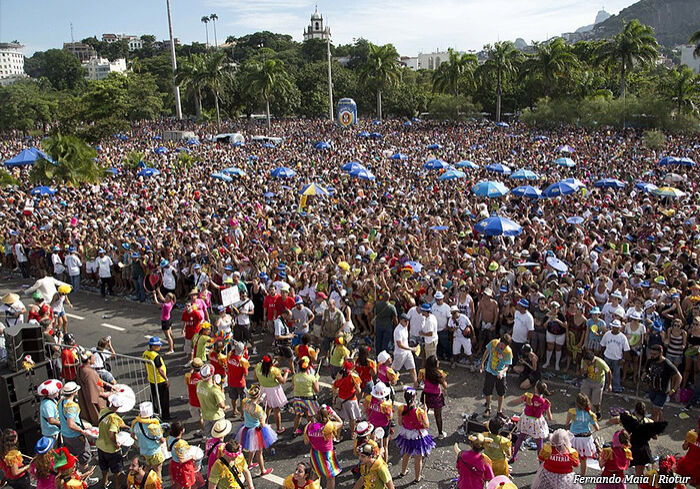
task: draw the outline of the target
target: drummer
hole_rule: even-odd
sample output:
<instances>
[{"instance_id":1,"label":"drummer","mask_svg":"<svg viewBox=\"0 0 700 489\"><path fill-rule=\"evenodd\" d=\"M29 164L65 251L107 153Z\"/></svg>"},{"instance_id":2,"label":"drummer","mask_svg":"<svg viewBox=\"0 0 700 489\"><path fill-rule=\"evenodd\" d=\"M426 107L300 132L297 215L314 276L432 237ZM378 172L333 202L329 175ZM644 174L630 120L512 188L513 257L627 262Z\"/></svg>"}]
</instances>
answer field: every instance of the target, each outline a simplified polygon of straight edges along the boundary
<instances>
[{"instance_id":1,"label":"drummer","mask_svg":"<svg viewBox=\"0 0 700 489\"><path fill-rule=\"evenodd\" d=\"M153 417L154 411L152 402L144 402L139 405L139 414L132 423L131 427L131 431L138 444L140 453L144 458L149 467L155 471L160 478L162 475L162 465L165 459L164 454L161 449L161 445L166 441L163 435L163 430L159 420Z\"/></svg>"},{"instance_id":2,"label":"drummer","mask_svg":"<svg viewBox=\"0 0 700 489\"><path fill-rule=\"evenodd\" d=\"M60 430L63 441L63 445L69 449L78 459L81 471L86 471L89 467L92 456L87 438L88 433L80 417L80 408L75 398L80 388L75 382L71 381L63 385L62 392L63 398L58 404L58 411L60 423Z\"/></svg>"},{"instance_id":3,"label":"drummer","mask_svg":"<svg viewBox=\"0 0 700 489\"><path fill-rule=\"evenodd\" d=\"M60 423L57 399L62 385L60 381L53 379L44 382L37 387L37 392L42 399L40 405L40 421L42 436L50 438L56 442L60 431Z\"/></svg>"},{"instance_id":4,"label":"drummer","mask_svg":"<svg viewBox=\"0 0 700 489\"><path fill-rule=\"evenodd\" d=\"M96 443L98 456L98 464L103 474L103 486L108 488L110 471L113 476L115 489L121 489L121 474L123 470L123 457L119 440L117 436L122 428L126 428L126 425L117 412L120 408L124 406L124 397L118 394L113 394L108 399L108 407L103 408L100 412L98 425L99 433L98 438Z\"/></svg>"}]
</instances>

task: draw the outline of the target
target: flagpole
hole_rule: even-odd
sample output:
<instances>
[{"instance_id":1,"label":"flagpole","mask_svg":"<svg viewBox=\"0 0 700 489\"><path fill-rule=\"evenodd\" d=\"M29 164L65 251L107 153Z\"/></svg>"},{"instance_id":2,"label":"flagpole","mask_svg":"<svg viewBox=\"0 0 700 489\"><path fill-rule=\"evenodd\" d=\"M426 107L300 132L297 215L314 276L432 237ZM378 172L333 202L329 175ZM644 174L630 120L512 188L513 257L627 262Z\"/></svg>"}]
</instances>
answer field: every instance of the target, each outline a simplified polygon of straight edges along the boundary
<instances>
[{"instance_id":1,"label":"flagpole","mask_svg":"<svg viewBox=\"0 0 700 489\"><path fill-rule=\"evenodd\" d=\"M182 119L182 115L180 95L179 87L176 80L177 66L175 46L172 23L170 0L166 0L168 20L169 27L171 60L173 76L174 92L176 115L177 119Z\"/></svg>"},{"instance_id":2,"label":"flagpole","mask_svg":"<svg viewBox=\"0 0 700 489\"><path fill-rule=\"evenodd\" d=\"M329 101L329 118L332 123L334 120L333 93L332 75L331 68L331 61L330 38L330 31L328 31L327 42L327 50L328 72L328 79Z\"/></svg>"}]
</instances>

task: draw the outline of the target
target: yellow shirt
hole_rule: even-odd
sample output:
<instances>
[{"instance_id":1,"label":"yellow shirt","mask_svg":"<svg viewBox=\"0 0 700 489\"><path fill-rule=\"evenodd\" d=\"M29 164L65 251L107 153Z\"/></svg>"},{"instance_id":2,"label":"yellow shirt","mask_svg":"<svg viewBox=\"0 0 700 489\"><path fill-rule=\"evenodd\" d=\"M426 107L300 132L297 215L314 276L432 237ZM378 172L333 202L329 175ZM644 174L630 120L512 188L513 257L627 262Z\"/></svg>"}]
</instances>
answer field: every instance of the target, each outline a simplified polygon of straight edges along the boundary
<instances>
[{"instance_id":1,"label":"yellow shirt","mask_svg":"<svg viewBox=\"0 0 700 489\"><path fill-rule=\"evenodd\" d=\"M298 485L293 478L293 474L287 477L284 481L283 486L282 484L283 489L320 489L320 480L308 480L304 483L302 485Z\"/></svg>"},{"instance_id":2,"label":"yellow shirt","mask_svg":"<svg viewBox=\"0 0 700 489\"><path fill-rule=\"evenodd\" d=\"M162 489L162 482L155 471L149 470L146 474L146 481L143 487L145 489ZM133 476L130 472L127 478L127 489L141 489L141 483L135 481Z\"/></svg>"},{"instance_id":3,"label":"yellow shirt","mask_svg":"<svg viewBox=\"0 0 700 489\"><path fill-rule=\"evenodd\" d=\"M110 437L110 433L118 433L121 428L125 428L126 425L122 419L108 408L104 408L99 412L100 423L98 424L99 434L96 443L97 448L106 453L114 453L117 451L117 447Z\"/></svg>"},{"instance_id":4,"label":"yellow shirt","mask_svg":"<svg viewBox=\"0 0 700 489\"><path fill-rule=\"evenodd\" d=\"M219 457L212 467L209 477L209 482L216 482L216 489L239 489L240 487L228 465L223 463ZM238 477L242 482L246 482L243 473L247 468L247 463L243 454L239 454L234 461L233 464L237 472Z\"/></svg>"}]
</instances>

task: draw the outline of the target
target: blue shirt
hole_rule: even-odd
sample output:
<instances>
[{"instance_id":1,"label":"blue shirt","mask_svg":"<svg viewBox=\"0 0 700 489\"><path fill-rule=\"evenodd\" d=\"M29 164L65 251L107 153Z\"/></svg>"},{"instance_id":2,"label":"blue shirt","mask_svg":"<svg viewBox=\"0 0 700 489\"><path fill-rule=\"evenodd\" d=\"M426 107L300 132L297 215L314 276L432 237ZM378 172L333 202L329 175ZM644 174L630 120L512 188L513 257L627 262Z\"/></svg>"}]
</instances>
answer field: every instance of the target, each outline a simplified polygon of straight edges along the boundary
<instances>
[{"instance_id":1,"label":"blue shirt","mask_svg":"<svg viewBox=\"0 0 700 489\"><path fill-rule=\"evenodd\" d=\"M487 344L486 349L488 352L488 356L486 364L486 371L491 374L497 376L504 372L508 366L512 364L512 349L508 346L500 353L498 347L499 339L495 339Z\"/></svg>"},{"instance_id":2,"label":"blue shirt","mask_svg":"<svg viewBox=\"0 0 700 489\"><path fill-rule=\"evenodd\" d=\"M148 456L153 455L160 450L160 440L163 436L161 427L159 422L151 423L145 423L138 421L136 421L133 426L132 431L137 440L140 450L141 455Z\"/></svg>"},{"instance_id":3,"label":"blue shirt","mask_svg":"<svg viewBox=\"0 0 700 489\"><path fill-rule=\"evenodd\" d=\"M81 435L80 432L72 430L68 425L68 419L73 419L79 427L83 427L82 421L80 419L80 408L78 403L64 399L59 402L58 408L60 423L60 431L63 437L70 438L75 438Z\"/></svg>"},{"instance_id":4,"label":"blue shirt","mask_svg":"<svg viewBox=\"0 0 700 489\"><path fill-rule=\"evenodd\" d=\"M575 417L571 424L570 428L570 432L575 435L576 434L591 432L595 422L596 422L595 418L591 414L590 412L577 409L572 409L569 411L575 411Z\"/></svg>"},{"instance_id":5,"label":"blue shirt","mask_svg":"<svg viewBox=\"0 0 700 489\"><path fill-rule=\"evenodd\" d=\"M49 423L48 420L52 418L60 421L58 407L58 403L56 400L46 398L41 401L40 408L40 423L42 436L49 437L55 437L61 430L60 426L56 426Z\"/></svg>"}]
</instances>

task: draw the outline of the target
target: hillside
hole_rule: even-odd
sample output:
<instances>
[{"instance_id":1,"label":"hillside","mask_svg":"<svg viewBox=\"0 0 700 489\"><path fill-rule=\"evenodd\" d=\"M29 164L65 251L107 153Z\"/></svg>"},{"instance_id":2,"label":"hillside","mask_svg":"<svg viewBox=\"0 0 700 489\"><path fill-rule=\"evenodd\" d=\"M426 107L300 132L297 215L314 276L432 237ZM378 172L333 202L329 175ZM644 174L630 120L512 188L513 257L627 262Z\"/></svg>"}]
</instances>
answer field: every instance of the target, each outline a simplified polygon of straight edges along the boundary
<instances>
[{"instance_id":1,"label":"hillside","mask_svg":"<svg viewBox=\"0 0 700 489\"><path fill-rule=\"evenodd\" d=\"M642 23L653 27L658 41L661 45L671 48L679 44L687 43L690 36L696 31L700 29L700 0L640 0L640 1L624 9L620 13L609 18L594 27L587 37L598 39L610 38L622 30L622 22L637 19Z\"/></svg>"}]
</instances>

